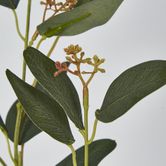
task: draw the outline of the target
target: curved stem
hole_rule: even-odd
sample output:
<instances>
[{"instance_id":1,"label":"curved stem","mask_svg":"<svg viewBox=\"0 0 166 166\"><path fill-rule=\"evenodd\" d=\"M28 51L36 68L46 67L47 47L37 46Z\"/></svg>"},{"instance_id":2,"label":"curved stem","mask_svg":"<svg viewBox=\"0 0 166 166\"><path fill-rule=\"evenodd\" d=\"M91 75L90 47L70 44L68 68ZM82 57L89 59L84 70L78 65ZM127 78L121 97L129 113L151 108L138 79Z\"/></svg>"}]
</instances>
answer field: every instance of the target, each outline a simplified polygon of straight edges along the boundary
<instances>
[{"instance_id":1,"label":"curved stem","mask_svg":"<svg viewBox=\"0 0 166 166\"><path fill-rule=\"evenodd\" d=\"M36 49L40 49L39 48L41 44L46 38L45 37L41 37L41 38L38 43L36 47Z\"/></svg>"},{"instance_id":2,"label":"curved stem","mask_svg":"<svg viewBox=\"0 0 166 166\"><path fill-rule=\"evenodd\" d=\"M17 114L16 123L14 137L14 158L16 163L18 163L18 159L19 155L18 157L18 151L19 139L20 127L21 123L22 113L23 111L22 110L17 108Z\"/></svg>"},{"instance_id":3,"label":"curved stem","mask_svg":"<svg viewBox=\"0 0 166 166\"><path fill-rule=\"evenodd\" d=\"M89 143L90 145L93 141L95 137L96 133L96 132L98 121L99 120L95 119L93 127L93 130L92 135L89 141Z\"/></svg>"},{"instance_id":4,"label":"curved stem","mask_svg":"<svg viewBox=\"0 0 166 166\"><path fill-rule=\"evenodd\" d=\"M19 36L24 42L25 40L25 39L20 30L19 25L18 17L16 11L14 9L12 10L14 15L16 25L16 29Z\"/></svg>"},{"instance_id":5,"label":"curved stem","mask_svg":"<svg viewBox=\"0 0 166 166\"><path fill-rule=\"evenodd\" d=\"M18 156L19 158L18 146L19 142L20 128L21 124L22 116L24 113L22 109L18 109L17 114L16 123L14 137L14 158L16 163L18 164L19 159ZM28 46L29 35L30 23L31 8L31 4L32 0L28 0L27 9L26 27L25 37L24 44L24 48L25 50ZM25 80L26 78L26 64L24 59L23 61L22 80L26 81Z\"/></svg>"},{"instance_id":6,"label":"curved stem","mask_svg":"<svg viewBox=\"0 0 166 166\"><path fill-rule=\"evenodd\" d=\"M60 38L60 36L57 36L52 45L50 49L47 54L47 57L50 57L58 42Z\"/></svg>"},{"instance_id":7,"label":"curved stem","mask_svg":"<svg viewBox=\"0 0 166 166\"><path fill-rule=\"evenodd\" d=\"M1 129L2 132L5 137L8 149L9 155L14 164L15 164L15 162L11 149L9 140L8 136L8 132L7 134L6 130L3 130Z\"/></svg>"},{"instance_id":8,"label":"curved stem","mask_svg":"<svg viewBox=\"0 0 166 166\"><path fill-rule=\"evenodd\" d=\"M0 157L0 162L2 165L3 166L7 166L7 165L4 160Z\"/></svg>"},{"instance_id":9,"label":"curved stem","mask_svg":"<svg viewBox=\"0 0 166 166\"><path fill-rule=\"evenodd\" d=\"M72 152L72 156L73 166L77 166L76 153L73 146L72 145L68 145Z\"/></svg>"},{"instance_id":10,"label":"curved stem","mask_svg":"<svg viewBox=\"0 0 166 166\"><path fill-rule=\"evenodd\" d=\"M83 87L87 85L86 84L81 74L80 68L80 64L76 64L78 65L76 66L78 71L79 75L78 75L82 83Z\"/></svg>"},{"instance_id":11,"label":"curved stem","mask_svg":"<svg viewBox=\"0 0 166 166\"><path fill-rule=\"evenodd\" d=\"M5 136L8 148L8 150L11 160L15 163L11 150L9 140L7 134L4 134Z\"/></svg>"},{"instance_id":12,"label":"curved stem","mask_svg":"<svg viewBox=\"0 0 166 166\"><path fill-rule=\"evenodd\" d=\"M43 15L42 22L44 22L45 21L47 9L48 5L46 3Z\"/></svg>"},{"instance_id":13,"label":"curved stem","mask_svg":"<svg viewBox=\"0 0 166 166\"><path fill-rule=\"evenodd\" d=\"M96 72L95 73L96 68L94 68L94 70L89 78L86 83L87 87L93 78Z\"/></svg>"}]
</instances>

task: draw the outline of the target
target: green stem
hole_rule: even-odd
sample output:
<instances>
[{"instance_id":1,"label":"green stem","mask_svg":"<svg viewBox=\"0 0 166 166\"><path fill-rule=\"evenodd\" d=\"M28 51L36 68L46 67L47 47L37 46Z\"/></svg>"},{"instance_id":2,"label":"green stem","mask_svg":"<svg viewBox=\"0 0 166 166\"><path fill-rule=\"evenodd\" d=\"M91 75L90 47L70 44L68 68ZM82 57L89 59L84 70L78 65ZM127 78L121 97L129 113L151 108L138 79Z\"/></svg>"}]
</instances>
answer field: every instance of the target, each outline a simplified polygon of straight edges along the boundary
<instances>
[{"instance_id":1,"label":"green stem","mask_svg":"<svg viewBox=\"0 0 166 166\"><path fill-rule=\"evenodd\" d=\"M94 70L86 83L87 87L92 80L96 72L95 73L96 68L94 68Z\"/></svg>"},{"instance_id":2,"label":"green stem","mask_svg":"<svg viewBox=\"0 0 166 166\"><path fill-rule=\"evenodd\" d=\"M21 109L17 109L17 114L16 123L14 137L14 158L16 163L18 163L18 152L19 138L20 129L22 114L22 110Z\"/></svg>"},{"instance_id":3,"label":"green stem","mask_svg":"<svg viewBox=\"0 0 166 166\"><path fill-rule=\"evenodd\" d=\"M3 166L7 166L7 165L4 160L0 157L0 162L2 165Z\"/></svg>"},{"instance_id":4,"label":"green stem","mask_svg":"<svg viewBox=\"0 0 166 166\"><path fill-rule=\"evenodd\" d=\"M31 10L31 6L32 0L28 0L27 11L26 25L26 29L25 38L24 48L25 50L28 46L29 36L30 22Z\"/></svg>"},{"instance_id":5,"label":"green stem","mask_svg":"<svg viewBox=\"0 0 166 166\"><path fill-rule=\"evenodd\" d=\"M36 49L40 49L39 48L42 43L42 42L47 38L43 36L43 38L42 36L38 43L36 47Z\"/></svg>"},{"instance_id":6,"label":"green stem","mask_svg":"<svg viewBox=\"0 0 166 166\"><path fill-rule=\"evenodd\" d=\"M60 36L57 36L52 45L50 49L47 54L47 57L50 57L58 42L60 38Z\"/></svg>"},{"instance_id":7,"label":"green stem","mask_svg":"<svg viewBox=\"0 0 166 166\"><path fill-rule=\"evenodd\" d=\"M24 59L23 58L22 71L22 80L24 80L25 82L26 78L26 63Z\"/></svg>"},{"instance_id":8,"label":"green stem","mask_svg":"<svg viewBox=\"0 0 166 166\"><path fill-rule=\"evenodd\" d=\"M85 133L85 138L84 136L85 142L84 157L84 166L88 166L88 155L89 157L88 151L89 153L88 146L88 118L89 102L89 91L87 86L84 86L83 89L83 101L84 113L84 117Z\"/></svg>"},{"instance_id":9,"label":"green stem","mask_svg":"<svg viewBox=\"0 0 166 166\"><path fill-rule=\"evenodd\" d=\"M25 144L21 145L21 151L19 153L19 166L23 166L23 155L24 149L24 145Z\"/></svg>"},{"instance_id":10,"label":"green stem","mask_svg":"<svg viewBox=\"0 0 166 166\"><path fill-rule=\"evenodd\" d=\"M73 166L77 166L76 153L73 146L72 145L68 145L72 152L72 156Z\"/></svg>"},{"instance_id":11,"label":"green stem","mask_svg":"<svg viewBox=\"0 0 166 166\"><path fill-rule=\"evenodd\" d=\"M11 160L15 163L11 150L9 141L7 133L4 133L6 140L8 148L8 150Z\"/></svg>"},{"instance_id":12,"label":"green stem","mask_svg":"<svg viewBox=\"0 0 166 166\"><path fill-rule=\"evenodd\" d=\"M14 9L12 10L14 15L16 25L16 29L19 36L24 42L25 40L25 39L20 30L19 25L18 17L16 11Z\"/></svg>"},{"instance_id":13,"label":"green stem","mask_svg":"<svg viewBox=\"0 0 166 166\"><path fill-rule=\"evenodd\" d=\"M11 149L9 141L8 134L5 129L4 131L2 128L0 128L2 132L5 137L8 149L9 155L14 164L15 164L15 162Z\"/></svg>"},{"instance_id":14,"label":"green stem","mask_svg":"<svg viewBox=\"0 0 166 166\"><path fill-rule=\"evenodd\" d=\"M17 164L20 164L18 163L19 159L19 154L18 149L19 141L20 129L21 123L23 112L23 110L22 109L18 109L17 112L16 124L15 128L14 139L14 158L17 166ZM28 46L29 36L30 22L31 8L31 4L32 0L28 0L27 9L26 27L25 37L24 44L24 48L25 50ZM26 64L24 59L23 61L22 77L22 81L23 79L25 82L26 76ZM21 153L23 154L22 151Z\"/></svg>"},{"instance_id":15,"label":"green stem","mask_svg":"<svg viewBox=\"0 0 166 166\"><path fill-rule=\"evenodd\" d=\"M95 137L97 128L98 121L99 120L95 119L93 127L93 130L92 135L89 141L89 143L90 145L93 141Z\"/></svg>"}]
</instances>

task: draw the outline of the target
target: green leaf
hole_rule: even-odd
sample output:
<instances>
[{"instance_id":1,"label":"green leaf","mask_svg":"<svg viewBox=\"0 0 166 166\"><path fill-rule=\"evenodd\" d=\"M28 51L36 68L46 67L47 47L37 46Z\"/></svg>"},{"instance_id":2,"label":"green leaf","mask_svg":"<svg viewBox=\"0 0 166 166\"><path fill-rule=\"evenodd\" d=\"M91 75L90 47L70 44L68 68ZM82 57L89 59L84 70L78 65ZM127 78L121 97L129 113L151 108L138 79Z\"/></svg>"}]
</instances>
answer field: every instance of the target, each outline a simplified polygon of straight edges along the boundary
<instances>
[{"instance_id":1,"label":"green leaf","mask_svg":"<svg viewBox=\"0 0 166 166\"><path fill-rule=\"evenodd\" d=\"M44 94L44 93L29 85L23 81L7 69L6 73L9 80L18 98L18 99L24 108L24 110L28 116L39 129L44 131L52 137L57 140L61 142L69 145L73 143L74 139L69 126L68 120L64 112L62 107L54 100L50 97Z\"/></svg>"},{"instance_id":2,"label":"green leaf","mask_svg":"<svg viewBox=\"0 0 166 166\"><path fill-rule=\"evenodd\" d=\"M129 109L146 96L158 89L166 84L166 61L158 60L154 60L156 61L149 61L135 66L129 69L124 72L117 78L116 78L110 86L107 92L102 105L101 109L96 111L96 115L97 119L103 122L111 122L118 118L128 111Z\"/></svg>"},{"instance_id":3,"label":"green leaf","mask_svg":"<svg viewBox=\"0 0 166 166\"><path fill-rule=\"evenodd\" d=\"M56 35L65 36L77 35L97 26L99 26L105 24L113 15L123 1L124 0L94 0L90 1L84 0L86 1L79 1L80 5L72 10L71 11L60 14L51 18L40 25L37 28L40 34L49 37ZM84 18L85 19L80 19L80 18Z\"/></svg>"},{"instance_id":4,"label":"green leaf","mask_svg":"<svg viewBox=\"0 0 166 166\"><path fill-rule=\"evenodd\" d=\"M25 143L27 142L37 135L41 132L41 130L37 128L37 126L30 120L26 114L25 113L24 118L22 121L20 132L20 136L19 143L20 145ZM16 120L17 112L16 105L18 102L18 100L16 100L11 107L8 112L6 119L6 129L7 127L9 137L11 141L14 141L14 136ZM41 85L37 83L35 88L36 88L41 91L47 95L49 94L44 90Z\"/></svg>"},{"instance_id":5,"label":"green leaf","mask_svg":"<svg viewBox=\"0 0 166 166\"><path fill-rule=\"evenodd\" d=\"M20 0L0 0L0 5L7 7L11 9L16 9L18 5Z\"/></svg>"},{"instance_id":6,"label":"green leaf","mask_svg":"<svg viewBox=\"0 0 166 166\"><path fill-rule=\"evenodd\" d=\"M101 161L102 160L111 152L116 148L116 142L112 140L108 139L101 139L103 140L99 140L92 142L89 146L89 166L98 166L98 165ZM84 146L76 150L77 164L79 166L84 166ZM55 166L73 166L72 161L72 154L71 154L68 156L62 161Z\"/></svg>"},{"instance_id":7,"label":"green leaf","mask_svg":"<svg viewBox=\"0 0 166 166\"><path fill-rule=\"evenodd\" d=\"M91 1L94 1L92 0L78 0L77 5L76 3L76 7L77 7Z\"/></svg>"},{"instance_id":8,"label":"green leaf","mask_svg":"<svg viewBox=\"0 0 166 166\"><path fill-rule=\"evenodd\" d=\"M66 73L62 73L58 76L54 78L54 72L58 70L55 67L55 62L48 58L43 54L36 49L30 47L24 51L24 56L25 60L31 71L35 77L38 81L44 88L54 99L55 101L59 103L69 117L79 129L84 129L82 119L81 108L78 94L74 86L69 78Z\"/></svg>"},{"instance_id":9,"label":"green leaf","mask_svg":"<svg viewBox=\"0 0 166 166\"><path fill-rule=\"evenodd\" d=\"M0 127L1 129L6 131L7 133L7 129L5 125L1 116L0 117Z\"/></svg>"},{"instance_id":10,"label":"green leaf","mask_svg":"<svg viewBox=\"0 0 166 166\"><path fill-rule=\"evenodd\" d=\"M23 144L25 143L35 136L41 132L42 131L35 126L37 125L34 125L32 121L29 119L27 115L25 115L23 120L21 124L20 135L19 144ZM18 100L16 100L11 107L7 115L6 120L6 125L8 132L9 137L11 141L14 141L15 123L16 125L17 110L16 105L18 102Z\"/></svg>"}]
</instances>

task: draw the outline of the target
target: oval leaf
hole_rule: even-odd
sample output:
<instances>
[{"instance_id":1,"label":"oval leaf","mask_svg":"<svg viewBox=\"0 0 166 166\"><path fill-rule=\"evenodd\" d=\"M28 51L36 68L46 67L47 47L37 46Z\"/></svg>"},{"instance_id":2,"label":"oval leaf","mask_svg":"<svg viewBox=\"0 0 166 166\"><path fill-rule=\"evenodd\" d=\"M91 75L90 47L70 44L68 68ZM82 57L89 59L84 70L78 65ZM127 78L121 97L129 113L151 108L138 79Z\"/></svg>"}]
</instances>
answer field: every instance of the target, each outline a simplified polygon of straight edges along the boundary
<instances>
[{"instance_id":1,"label":"oval leaf","mask_svg":"<svg viewBox=\"0 0 166 166\"><path fill-rule=\"evenodd\" d=\"M45 89L61 106L69 117L79 129L84 129L82 119L81 108L78 94L74 86L69 78L66 73L62 73L58 76L54 78L54 72L58 70L55 67L55 62L48 58L36 49L30 47L24 51L24 56L25 60L31 71L35 77L38 81Z\"/></svg>"},{"instance_id":2,"label":"oval leaf","mask_svg":"<svg viewBox=\"0 0 166 166\"><path fill-rule=\"evenodd\" d=\"M166 84L166 61L157 60L155 61L151 61L142 63L131 68L122 73L118 78L116 78L110 86L107 92L102 105L101 109L96 111L96 115L97 119L103 122L111 122L118 118L128 111L129 109L146 96L158 89Z\"/></svg>"},{"instance_id":3,"label":"oval leaf","mask_svg":"<svg viewBox=\"0 0 166 166\"><path fill-rule=\"evenodd\" d=\"M20 134L20 138L19 143L20 145L25 143L35 136L41 132L42 131L35 126L37 125L34 125L32 121L29 119L27 115L25 115L21 123ZM7 115L6 120L6 125L8 132L9 137L12 142L14 139L15 126L16 122L17 112L16 104L18 103L18 100L16 100L11 107Z\"/></svg>"},{"instance_id":4,"label":"oval leaf","mask_svg":"<svg viewBox=\"0 0 166 166\"><path fill-rule=\"evenodd\" d=\"M23 81L7 69L6 73L9 80L20 102L23 106L26 113L31 120L36 124L38 128L44 131L52 137L57 140L61 142L69 145L73 143L74 139L69 126L68 120L61 106L54 100L40 91L29 85Z\"/></svg>"},{"instance_id":5,"label":"oval leaf","mask_svg":"<svg viewBox=\"0 0 166 166\"><path fill-rule=\"evenodd\" d=\"M38 30L41 35L44 35L48 37L53 36L58 34L61 36L67 36L76 35L84 32L90 29L104 24L110 19L121 4L124 0L93 0L88 2L86 1L81 1L79 6L68 12L63 13L53 17L43 23L37 27Z\"/></svg>"},{"instance_id":6,"label":"oval leaf","mask_svg":"<svg viewBox=\"0 0 166 166\"><path fill-rule=\"evenodd\" d=\"M99 140L92 142L89 146L89 166L98 166L98 165L101 161L102 160L110 153L116 148L116 142L112 140L108 139L101 139L103 140ZM77 165L80 166L84 166L84 146L76 150ZM72 161L72 154L71 154L62 161L55 166L73 166Z\"/></svg>"},{"instance_id":7,"label":"oval leaf","mask_svg":"<svg viewBox=\"0 0 166 166\"><path fill-rule=\"evenodd\" d=\"M7 7L11 9L16 9L18 5L20 0L0 0L0 5Z\"/></svg>"}]
</instances>

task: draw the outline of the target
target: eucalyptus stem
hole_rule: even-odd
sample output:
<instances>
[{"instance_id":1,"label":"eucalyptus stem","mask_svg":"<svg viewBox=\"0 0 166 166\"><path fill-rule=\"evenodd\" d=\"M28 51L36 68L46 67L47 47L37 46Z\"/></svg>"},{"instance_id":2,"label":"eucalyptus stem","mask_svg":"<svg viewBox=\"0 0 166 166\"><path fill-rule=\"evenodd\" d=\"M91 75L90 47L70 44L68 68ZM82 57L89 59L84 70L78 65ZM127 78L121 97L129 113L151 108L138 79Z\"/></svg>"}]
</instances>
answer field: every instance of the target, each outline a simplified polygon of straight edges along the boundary
<instances>
[{"instance_id":1,"label":"eucalyptus stem","mask_svg":"<svg viewBox=\"0 0 166 166\"><path fill-rule=\"evenodd\" d=\"M28 46L29 36L30 22L31 10L31 6L32 0L28 0L27 11L26 25L26 29L25 38L24 48L25 50Z\"/></svg>"},{"instance_id":2,"label":"eucalyptus stem","mask_svg":"<svg viewBox=\"0 0 166 166\"><path fill-rule=\"evenodd\" d=\"M89 155L88 151L89 153L88 147L89 143L88 138L88 118L89 102L89 91L87 86L84 86L83 89L83 101L84 113L84 117L85 133L85 138L84 136L85 142L84 157L84 166L88 166L88 159Z\"/></svg>"},{"instance_id":3,"label":"eucalyptus stem","mask_svg":"<svg viewBox=\"0 0 166 166\"><path fill-rule=\"evenodd\" d=\"M19 157L19 152L18 148L19 142L20 129L22 117L23 113L24 113L22 109L18 109L17 112L16 124L15 128L14 139L14 158L17 166L20 162L19 163L17 162L21 159L19 159L20 155ZM32 0L28 0L27 9L26 27L25 37L24 44L24 48L25 50L28 46L29 36L30 22L31 8L31 4ZM24 59L23 58L23 63L22 76L22 80L24 80L25 82L26 76L26 64ZM23 148L21 148L21 154L23 154ZM23 160L23 156L22 155L21 160ZM22 164L22 161L21 162Z\"/></svg>"},{"instance_id":4,"label":"eucalyptus stem","mask_svg":"<svg viewBox=\"0 0 166 166\"><path fill-rule=\"evenodd\" d=\"M3 166L7 166L7 165L4 160L0 157L0 162L2 165Z\"/></svg>"},{"instance_id":5,"label":"eucalyptus stem","mask_svg":"<svg viewBox=\"0 0 166 166\"><path fill-rule=\"evenodd\" d=\"M19 156L18 151L19 139L20 127L21 123L22 113L23 111L21 109L17 109L17 114L16 123L14 137L14 157L16 165L18 164L18 158Z\"/></svg>"},{"instance_id":6,"label":"eucalyptus stem","mask_svg":"<svg viewBox=\"0 0 166 166\"><path fill-rule=\"evenodd\" d=\"M14 160L12 152L10 146L8 135L6 132L3 132L4 135L6 140L9 154L10 157L13 162L14 164L15 162L15 160Z\"/></svg>"},{"instance_id":7,"label":"eucalyptus stem","mask_svg":"<svg viewBox=\"0 0 166 166\"><path fill-rule=\"evenodd\" d=\"M37 44L36 49L40 49L39 48L42 43L46 38L45 37L41 37L41 38Z\"/></svg>"},{"instance_id":8,"label":"eucalyptus stem","mask_svg":"<svg viewBox=\"0 0 166 166\"><path fill-rule=\"evenodd\" d=\"M89 143L90 145L93 141L95 137L97 128L98 121L99 120L95 119L93 127L93 130L92 135L89 141Z\"/></svg>"},{"instance_id":9,"label":"eucalyptus stem","mask_svg":"<svg viewBox=\"0 0 166 166\"><path fill-rule=\"evenodd\" d=\"M21 151L19 153L19 160L18 164L19 166L23 166L23 155L24 149L24 145L25 144L21 145Z\"/></svg>"},{"instance_id":10,"label":"eucalyptus stem","mask_svg":"<svg viewBox=\"0 0 166 166\"><path fill-rule=\"evenodd\" d=\"M68 145L72 152L72 156L73 166L77 166L76 153L74 147L72 145Z\"/></svg>"},{"instance_id":11,"label":"eucalyptus stem","mask_svg":"<svg viewBox=\"0 0 166 166\"><path fill-rule=\"evenodd\" d=\"M57 36L52 45L50 49L47 54L47 57L50 57L58 42L60 38L60 36Z\"/></svg>"},{"instance_id":12,"label":"eucalyptus stem","mask_svg":"<svg viewBox=\"0 0 166 166\"><path fill-rule=\"evenodd\" d=\"M16 11L14 9L12 10L14 15L16 25L16 29L19 36L24 42L25 40L25 39L20 30L19 25L18 17Z\"/></svg>"},{"instance_id":13,"label":"eucalyptus stem","mask_svg":"<svg viewBox=\"0 0 166 166\"><path fill-rule=\"evenodd\" d=\"M24 144L22 144L21 147L21 151L19 153L19 166L23 166L23 160L24 148Z\"/></svg>"}]
</instances>

